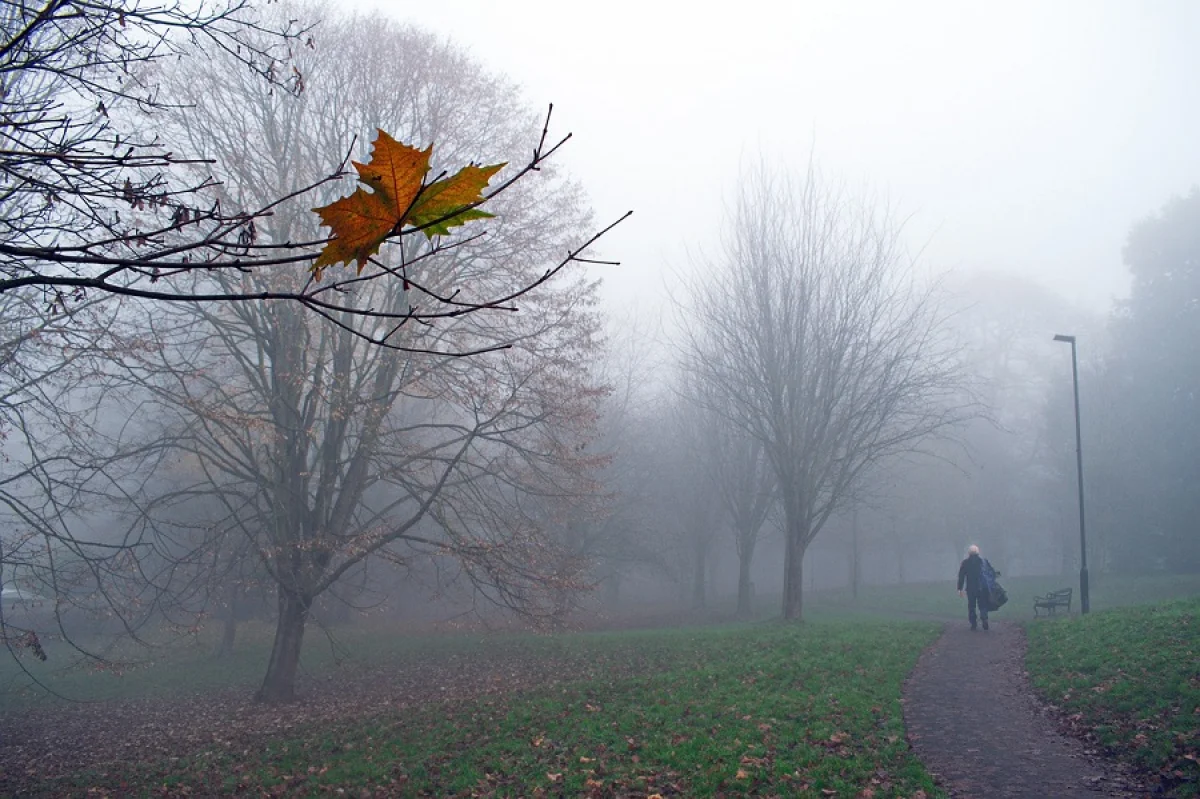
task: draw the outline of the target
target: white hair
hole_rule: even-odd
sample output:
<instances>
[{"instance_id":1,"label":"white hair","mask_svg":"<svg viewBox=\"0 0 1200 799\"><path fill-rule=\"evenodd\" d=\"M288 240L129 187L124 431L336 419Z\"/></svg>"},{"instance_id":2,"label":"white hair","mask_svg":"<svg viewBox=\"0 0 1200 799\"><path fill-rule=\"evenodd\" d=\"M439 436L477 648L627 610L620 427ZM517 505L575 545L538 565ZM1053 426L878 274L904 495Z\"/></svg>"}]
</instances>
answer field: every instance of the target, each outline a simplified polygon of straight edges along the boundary
<instances>
[{"instance_id":1,"label":"white hair","mask_svg":"<svg viewBox=\"0 0 1200 799\"><path fill-rule=\"evenodd\" d=\"M968 554L979 554L979 547L973 544L968 547Z\"/></svg>"}]
</instances>

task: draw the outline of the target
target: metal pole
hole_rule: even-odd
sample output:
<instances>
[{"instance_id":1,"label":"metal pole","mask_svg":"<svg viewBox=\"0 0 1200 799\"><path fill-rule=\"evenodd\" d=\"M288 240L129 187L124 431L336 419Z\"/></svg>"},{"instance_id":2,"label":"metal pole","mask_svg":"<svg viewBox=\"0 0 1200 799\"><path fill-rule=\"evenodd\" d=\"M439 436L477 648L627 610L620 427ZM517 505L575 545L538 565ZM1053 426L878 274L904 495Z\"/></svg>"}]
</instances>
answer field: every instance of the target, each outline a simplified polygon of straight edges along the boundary
<instances>
[{"instance_id":1,"label":"metal pole","mask_svg":"<svg viewBox=\"0 0 1200 799\"><path fill-rule=\"evenodd\" d=\"M1082 465L1082 451L1078 372L1077 361L1076 340L1074 336L1057 335L1054 340L1071 343L1076 437L1077 470L1079 513L1081 558L1080 581L1080 605L1082 614L1086 614L1090 611L1089 592L1089 577L1086 556L1086 538L1084 488Z\"/></svg>"}]
</instances>

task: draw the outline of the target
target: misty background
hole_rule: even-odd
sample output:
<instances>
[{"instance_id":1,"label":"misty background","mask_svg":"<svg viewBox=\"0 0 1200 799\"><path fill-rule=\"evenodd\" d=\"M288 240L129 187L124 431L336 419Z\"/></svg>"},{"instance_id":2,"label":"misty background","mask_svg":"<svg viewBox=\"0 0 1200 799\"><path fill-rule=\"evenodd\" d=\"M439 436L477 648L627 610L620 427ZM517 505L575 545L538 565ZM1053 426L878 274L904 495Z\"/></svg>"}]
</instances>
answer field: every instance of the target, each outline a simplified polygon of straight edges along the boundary
<instances>
[{"instance_id":1,"label":"misty background","mask_svg":"<svg viewBox=\"0 0 1200 799\"><path fill-rule=\"evenodd\" d=\"M582 180L601 219L635 208L638 215L605 241L605 250L621 257L623 267L605 274L605 296L618 306L656 307L670 294L669 269L685 264L687 249L711 245L726 196L744 161L762 155L796 166L813 156L829 170L885 193L910 214L909 244L932 270L995 270L1028 278L1086 310L1103 314L1130 289L1120 252L1130 226L1173 195L1187 193L1200 171L1195 82L1200 57L1192 46L1200 12L1191 2L923 3L743 3L732 11L618 1L591 8L532 2L515 9L470 1L408 11L403 3L349 3L414 23L452 39L482 62L520 83L529 102L554 101L561 125L577 134L562 161Z\"/></svg>"},{"instance_id":2,"label":"misty background","mask_svg":"<svg viewBox=\"0 0 1200 799\"><path fill-rule=\"evenodd\" d=\"M1119 402L1092 378L1115 358L1110 321L1125 312L1134 277L1122 254L1133 226L1192 189L1200 178L1200 115L1193 100L1200 56L1191 45L1200 26L1200 9L1188 2L967 5L956 3L740 4L735 12L622 1L591 8L529 2L520 13L485 2L466 2L408 13L403 5L355 2L347 6L415 23L452 41L520 84L527 98L553 99L559 121L576 134L562 161L582 181L600 220L632 207L636 214L605 239L602 250L623 263L602 271L602 296L618 327L639 321L641 335L670 350L670 306L697 255L716 247L733 192L747 164L762 159L794 170L813 160L851 185L876 193L902 211L907 250L930 275L942 275L971 374L981 378L990 421L973 423L938 485L947 496L930 497L928 485L858 510L867 580L948 580L966 544L975 541L1016 573L1069 573L1078 568L1068 348L1051 340L1057 332L1079 334L1085 428ZM849 518L837 519L806 562L818 585L845 585ZM1093 547L1114 535L1137 535L1103 513L1104 483L1091 490ZM715 572L730 591L735 558L728 545ZM1104 457L1102 434L1085 430L1085 454ZM925 559L919 541L945 537L945 551ZM928 505L947 507L939 523L928 518ZM775 582L774 567L762 565L759 581ZM1185 359L1189 346L1183 337L1171 349ZM1102 570L1119 565L1101 548Z\"/></svg>"}]
</instances>

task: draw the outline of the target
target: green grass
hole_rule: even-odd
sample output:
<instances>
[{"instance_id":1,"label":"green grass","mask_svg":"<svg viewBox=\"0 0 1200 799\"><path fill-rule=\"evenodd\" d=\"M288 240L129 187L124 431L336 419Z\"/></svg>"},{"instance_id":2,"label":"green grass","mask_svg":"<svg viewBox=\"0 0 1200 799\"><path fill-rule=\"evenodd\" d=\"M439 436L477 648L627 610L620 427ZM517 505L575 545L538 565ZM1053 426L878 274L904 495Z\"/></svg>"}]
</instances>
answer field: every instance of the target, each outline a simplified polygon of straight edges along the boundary
<instances>
[{"instance_id":1,"label":"green grass","mask_svg":"<svg viewBox=\"0 0 1200 799\"><path fill-rule=\"evenodd\" d=\"M1172 795L1200 797L1200 597L1155 605L1092 613L1086 616L1029 624L1027 662L1034 688L1050 701L1063 708L1076 728L1093 733L1101 745L1141 768L1162 776Z\"/></svg>"},{"instance_id":2,"label":"green grass","mask_svg":"<svg viewBox=\"0 0 1200 799\"><path fill-rule=\"evenodd\" d=\"M848 623L760 624L722 628L563 636L554 645L598 662L591 679L518 695L506 693L473 700L432 704L363 723L319 726L239 752L210 752L168 764L134 765L104 774L85 774L43 790L69 792L82 786L119 787L122 782L146 793L158 786L190 785L200 793L262 792L276 790L303 795L337 785L353 796L362 791L444 796L622 795L632 792L677 796L762 794L855 796L869 787L878 796L941 795L905 743L900 698L901 685L922 650L938 635L939 626L929 623L864 621Z\"/></svg>"},{"instance_id":3,"label":"green grass","mask_svg":"<svg viewBox=\"0 0 1200 799\"><path fill-rule=\"evenodd\" d=\"M144 649L127 645L115 656L134 664L119 671L94 668L64 644L46 641L49 660L45 664L25 656L22 664L47 687L73 699L99 701L139 698L179 697L182 685L195 695L226 689L250 691L261 681L271 646L272 628L265 622L241 624L234 656L219 661L211 656L218 629L206 630L195 636L179 636L160 648ZM470 651L480 646L528 648L553 653L559 639L525 635L399 634L365 621L332 631L338 647L332 647L325 633L314 625L306 633L302 670L316 676L337 673L344 659L355 666L368 666ZM870 617L964 618L965 603L954 590L954 581L902 585L863 586L856 600L848 590L814 592L806 596L805 617L813 620ZM1200 575L1137 577L1093 575L1092 608L1097 610L1200 594ZM11 712L51 701L8 657L0 657L0 712ZM1011 600L996 618L1019 620L1032 617L1032 596L1070 584L1070 579L1057 577L1003 579ZM763 595L757 604L761 616L768 618L778 614L779 598ZM1072 611L1078 613L1078 597Z\"/></svg>"},{"instance_id":4,"label":"green grass","mask_svg":"<svg viewBox=\"0 0 1200 799\"><path fill-rule=\"evenodd\" d=\"M307 634L302 671L313 677L334 677L351 669L504 656L507 664L521 661L564 664L563 678L591 677L537 693L503 692L485 698L418 705L403 716L314 726L287 740L263 739L245 752L186 752L173 764L127 765L121 773L80 775L78 782L45 787L50 794L69 793L85 784L118 787L123 779L140 786L197 782L209 793L280 788L299 794L335 785L435 795L482 793L568 795L631 792L693 795L717 792L850 795L871 787L878 796L934 792L927 775L905 749L899 704L900 683L939 625L896 621L896 616L960 617L965 608L950 582L864 588L856 601L846 592L817 592L806 597L805 625L762 624L550 636L397 634L366 622L337 630L338 654L319 628ZM1142 765L1188 775L1195 772L1194 750L1179 742L1197 740L1196 666L1195 600L1168 606L1030 625L1030 665L1039 689L1095 729L1102 740ZM213 630L160 649L123 652L140 665L121 674L62 666L68 653L49 644L50 662L23 661L42 681L75 698L98 700L168 697L233 689L247 694L261 679L272 641L269 624L244 624L233 659L211 658ZM1123 578L1104 575L1093 578L1092 606L1095 611L1200 592L1200 577ZM5 659L0 659L0 712L19 712L50 701ZM1011 597L1000 617L1032 621L1032 596L1071 582L1055 577L1004 580ZM778 603L760 596L760 610L773 613Z\"/></svg>"}]
</instances>

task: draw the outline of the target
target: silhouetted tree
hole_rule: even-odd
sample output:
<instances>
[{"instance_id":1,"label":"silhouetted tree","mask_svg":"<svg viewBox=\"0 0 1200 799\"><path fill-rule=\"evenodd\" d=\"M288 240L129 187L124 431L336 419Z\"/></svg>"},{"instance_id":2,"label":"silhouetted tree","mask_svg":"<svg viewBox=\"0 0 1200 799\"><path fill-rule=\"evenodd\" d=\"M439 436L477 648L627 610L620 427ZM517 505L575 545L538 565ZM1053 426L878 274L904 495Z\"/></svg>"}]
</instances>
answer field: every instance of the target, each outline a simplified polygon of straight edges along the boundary
<instances>
[{"instance_id":1,"label":"silhouetted tree","mask_svg":"<svg viewBox=\"0 0 1200 799\"><path fill-rule=\"evenodd\" d=\"M705 388L704 395L722 398L710 407L762 446L777 481L784 522L784 618L797 619L802 613L802 567L805 550L863 475L882 459L948 430L967 415L963 384L952 350L943 343L933 289L920 287L900 247L900 227L885 210L824 183L814 169L798 180L761 166L744 175L729 215L723 246L690 283L681 317L686 329L686 367Z\"/></svg>"}]
</instances>

